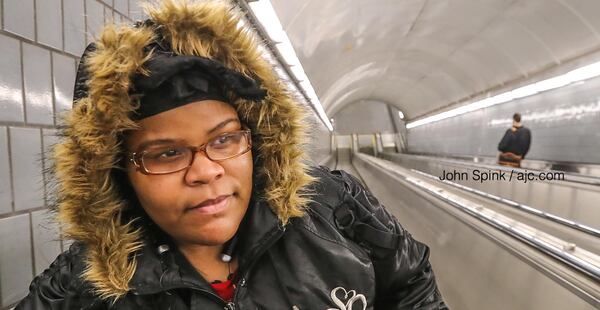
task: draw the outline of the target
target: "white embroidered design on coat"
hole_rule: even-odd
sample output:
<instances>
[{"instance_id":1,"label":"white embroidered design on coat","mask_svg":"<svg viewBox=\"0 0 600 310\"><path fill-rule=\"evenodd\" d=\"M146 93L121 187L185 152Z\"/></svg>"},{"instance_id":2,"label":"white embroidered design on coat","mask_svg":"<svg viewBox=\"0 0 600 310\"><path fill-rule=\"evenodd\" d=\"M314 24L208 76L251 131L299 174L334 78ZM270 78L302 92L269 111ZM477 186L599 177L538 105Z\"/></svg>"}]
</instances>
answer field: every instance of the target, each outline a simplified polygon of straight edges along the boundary
<instances>
[{"instance_id":1,"label":"white embroidered design on coat","mask_svg":"<svg viewBox=\"0 0 600 310\"><path fill-rule=\"evenodd\" d=\"M351 290L347 291L342 287L337 287L332 290L330 294L331 298L334 303L338 308L329 308L326 310L366 310L367 304L366 297L362 294L357 294L355 290ZM362 308L354 308L354 303L358 301L362 302ZM338 295L339 291L343 292Z\"/></svg>"}]
</instances>

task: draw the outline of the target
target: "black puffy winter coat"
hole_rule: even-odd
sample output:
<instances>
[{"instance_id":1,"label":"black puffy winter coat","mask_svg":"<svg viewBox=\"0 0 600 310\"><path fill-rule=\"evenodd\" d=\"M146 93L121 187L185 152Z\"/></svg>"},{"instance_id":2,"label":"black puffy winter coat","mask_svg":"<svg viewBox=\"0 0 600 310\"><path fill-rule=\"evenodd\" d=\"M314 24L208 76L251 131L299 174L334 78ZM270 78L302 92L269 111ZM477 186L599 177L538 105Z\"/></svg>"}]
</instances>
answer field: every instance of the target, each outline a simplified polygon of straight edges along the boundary
<instances>
[{"instance_id":1,"label":"black puffy winter coat","mask_svg":"<svg viewBox=\"0 0 600 310\"><path fill-rule=\"evenodd\" d=\"M53 174L56 179L56 209L63 233L76 243L31 283L29 294L16 309L249 309L353 310L368 309L444 309L428 260L428 248L413 239L387 211L348 174L307 166L305 150L310 123L306 121L306 106L297 102L258 48L256 39L248 28L241 27L240 15L223 1L161 0L155 9L146 9L147 21L128 27L107 27L81 58L75 85L74 105L61 128L61 139L53 149ZM247 100L231 96L227 101L236 111L241 121L252 133L253 179L253 199L238 231L236 293L232 304L224 303L172 243L169 251L159 253L157 248L169 239L155 237L152 230L137 229L150 222L130 213L140 210L138 196L127 192L126 177L116 165L123 161L122 136L137 128L131 114L140 105L130 88L133 76L149 71L143 66L159 48L174 54L206 57L257 81L266 94L261 100Z\"/></svg>"},{"instance_id":2,"label":"black puffy winter coat","mask_svg":"<svg viewBox=\"0 0 600 310\"><path fill-rule=\"evenodd\" d=\"M29 294L15 309L200 309L204 310L239 309L363 310L368 309L447 309L437 288L433 272L428 260L429 250L427 246L415 240L354 177L342 171L329 171L326 167L312 169L311 174L319 179L312 187L315 194L305 216L291 219L288 225L282 227L271 209L259 200L252 204L238 232L240 243L236 252L239 258L239 269L234 300L228 303L221 299L175 247L159 255L157 249L159 244L147 243L137 256L138 265L127 294L113 303L93 296L89 285L79 277L84 268L83 256L85 248L76 242L31 284Z\"/></svg>"}]
</instances>

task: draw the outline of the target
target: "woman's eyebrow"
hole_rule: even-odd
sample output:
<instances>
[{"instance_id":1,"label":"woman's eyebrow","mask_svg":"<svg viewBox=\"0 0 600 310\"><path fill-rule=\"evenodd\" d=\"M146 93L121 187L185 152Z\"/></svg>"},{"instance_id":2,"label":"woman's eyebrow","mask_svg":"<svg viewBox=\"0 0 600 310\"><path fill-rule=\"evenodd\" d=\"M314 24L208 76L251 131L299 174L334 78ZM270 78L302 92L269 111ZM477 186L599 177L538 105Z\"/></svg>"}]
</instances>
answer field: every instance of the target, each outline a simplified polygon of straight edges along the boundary
<instances>
[{"instance_id":1,"label":"woman's eyebrow","mask_svg":"<svg viewBox=\"0 0 600 310\"><path fill-rule=\"evenodd\" d=\"M157 139L155 140L149 140L141 143L137 148L138 150L142 150L148 147L153 145L170 144L178 142L181 142L181 140L167 139Z\"/></svg>"},{"instance_id":2,"label":"woman's eyebrow","mask_svg":"<svg viewBox=\"0 0 600 310\"><path fill-rule=\"evenodd\" d=\"M208 131L207 134L210 134L222 128L227 125L227 124L231 122L235 122L240 123L238 118L231 118L226 120L225 120L220 123L213 128Z\"/></svg>"},{"instance_id":3,"label":"woman's eyebrow","mask_svg":"<svg viewBox=\"0 0 600 310\"><path fill-rule=\"evenodd\" d=\"M149 140L141 143L137 148L138 150L142 150L150 146L157 145L166 144L170 144L180 142L182 142L182 140L170 139L157 139L153 140ZM218 124L207 132L207 134L210 134L224 127L228 124L232 122L235 122L240 123L238 118L231 118L225 120Z\"/></svg>"}]
</instances>

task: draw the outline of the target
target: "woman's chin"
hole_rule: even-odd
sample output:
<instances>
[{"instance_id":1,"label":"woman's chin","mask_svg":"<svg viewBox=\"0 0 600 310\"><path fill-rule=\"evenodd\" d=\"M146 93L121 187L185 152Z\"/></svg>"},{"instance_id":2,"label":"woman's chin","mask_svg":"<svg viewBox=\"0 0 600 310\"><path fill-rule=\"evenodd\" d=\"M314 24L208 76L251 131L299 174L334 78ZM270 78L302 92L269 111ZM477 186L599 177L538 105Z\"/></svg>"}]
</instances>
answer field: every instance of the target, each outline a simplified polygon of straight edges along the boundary
<instances>
[{"instance_id":1,"label":"woman's chin","mask_svg":"<svg viewBox=\"0 0 600 310\"><path fill-rule=\"evenodd\" d=\"M232 223L221 223L223 224L210 225L214 227L207 227L198 233L194 236L192 238L196 244L201 244L211 246L221 245L225 243L233 237L237 230L237 226Z\"/></svg>"}]
</instances>

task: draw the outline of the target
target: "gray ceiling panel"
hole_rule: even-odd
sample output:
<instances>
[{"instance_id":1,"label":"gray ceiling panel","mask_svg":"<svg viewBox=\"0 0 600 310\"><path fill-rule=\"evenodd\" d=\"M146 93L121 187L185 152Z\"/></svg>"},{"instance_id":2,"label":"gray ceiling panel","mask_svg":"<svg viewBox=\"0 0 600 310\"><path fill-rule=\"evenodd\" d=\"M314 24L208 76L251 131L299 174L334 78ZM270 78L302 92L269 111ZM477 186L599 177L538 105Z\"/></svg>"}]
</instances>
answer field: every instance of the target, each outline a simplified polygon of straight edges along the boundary
<instances>
[{"instance_id":1,"label":"gray ceiling panel","mask_svg":"<svg viewBox=\"0 0 600 310\"><path fill-rule=\"evenodd\" d=\"M476 95L480 95L519 82L562 63L600 49L600 0L345 0L308 0L302 1L270 0L326 112L331 116L347 105L360 100L379 100L394 104L410 119L431 113Z\"/></svg>"}]
</instances>

